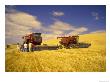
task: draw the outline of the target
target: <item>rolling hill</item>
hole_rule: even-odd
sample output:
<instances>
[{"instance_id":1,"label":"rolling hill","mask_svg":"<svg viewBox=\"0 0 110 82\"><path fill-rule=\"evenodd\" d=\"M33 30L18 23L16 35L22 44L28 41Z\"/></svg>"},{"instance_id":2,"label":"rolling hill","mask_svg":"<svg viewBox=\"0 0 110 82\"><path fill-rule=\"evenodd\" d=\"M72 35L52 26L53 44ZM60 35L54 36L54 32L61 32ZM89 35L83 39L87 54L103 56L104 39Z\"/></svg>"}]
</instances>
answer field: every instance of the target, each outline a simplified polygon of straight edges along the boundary
<instances>
[{"instance_id":1,"label":"rolling hill","mask_svg":"<svg viewBox=\"0 0 110 82\"><path fill-rule=\"evenodd\" d=\"M106 70L106 33L104 32L102 33L93 33L89 34L79 35L79 42L82 42L91 43L91 46L88 48L82 48L66 49L50 50L46 50L30 52L23 52L17 51L17 50L13 44L11 48L6 48L6 55L5 64L6 62L5 68L6 72L105 72ZM43 42L43 44L54 45L59 44L57 39L52 39L54 40L50 40Z\"/></svg>"}]
</instances>

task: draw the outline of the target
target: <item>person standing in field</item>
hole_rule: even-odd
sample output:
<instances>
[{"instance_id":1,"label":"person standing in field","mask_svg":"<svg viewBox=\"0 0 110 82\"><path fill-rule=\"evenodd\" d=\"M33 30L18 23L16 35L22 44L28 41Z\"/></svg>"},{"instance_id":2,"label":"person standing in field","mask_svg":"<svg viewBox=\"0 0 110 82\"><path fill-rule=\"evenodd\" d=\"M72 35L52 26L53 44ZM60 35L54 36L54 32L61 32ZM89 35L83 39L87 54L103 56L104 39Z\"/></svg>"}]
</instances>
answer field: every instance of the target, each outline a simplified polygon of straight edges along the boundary
<instances>
[{"instance_id":1,"label":"person standing in field","mask_svg":"<svg viewBox=\"0 0 110 82\"><path fill-rule=\"evenodd\" d=\"M24 44L24 51L27 52L28 45L25 43Z\"/></svg>"},{"instance_id":2,"label":"person standing in field","mask_svg":"<svg viewBox=\"0 0 110 82\"><path fill-rule=\"evenodd\" d=\"M20 46L18 42L17 45L17 50L20 51Z\"/></svg>"},{"instance_id":3,"label":"person standing in field","mask_svg":"<svg viewBox=\"0 0 110 82\"><path fill-rule=\"evenodd\" d=\"M24 51L24 45L25 44L21 45L20 49L23 53Z\"/></svg>"},{"instance_id":4,"label":"person standing in field","mask_svg":"<svg viewBox=\"0 0 110 82\"><path fill-rule=\"evenodd\" d=\"M33 51L32 50L32 43L30 41L29 46L29 52Z\"/></svg>"}]
</instances>

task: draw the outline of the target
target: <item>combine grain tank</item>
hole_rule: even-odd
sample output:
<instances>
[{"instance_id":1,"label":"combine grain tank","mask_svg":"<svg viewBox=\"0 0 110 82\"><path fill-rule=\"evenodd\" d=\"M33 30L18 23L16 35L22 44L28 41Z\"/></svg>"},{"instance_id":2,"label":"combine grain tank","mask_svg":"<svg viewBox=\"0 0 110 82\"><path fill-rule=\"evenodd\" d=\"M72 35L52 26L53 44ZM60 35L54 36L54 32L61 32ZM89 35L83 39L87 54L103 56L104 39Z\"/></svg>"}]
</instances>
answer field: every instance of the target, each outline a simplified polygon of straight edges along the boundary
<instances>
[{"instance_id":1,"label":"combine grain tank","mask_svg":"<svg viewBox=\"0 0 110 82\"><path fill-rule=\"evenodd\" d=\"M80 46L78 44L79 36L70 36L68 37L56 37L58 38L56 39L61 38L61 41L58 42L62 45L60 46L62 46L66 48L76 47Z\"/></svg>"}]
</instances>

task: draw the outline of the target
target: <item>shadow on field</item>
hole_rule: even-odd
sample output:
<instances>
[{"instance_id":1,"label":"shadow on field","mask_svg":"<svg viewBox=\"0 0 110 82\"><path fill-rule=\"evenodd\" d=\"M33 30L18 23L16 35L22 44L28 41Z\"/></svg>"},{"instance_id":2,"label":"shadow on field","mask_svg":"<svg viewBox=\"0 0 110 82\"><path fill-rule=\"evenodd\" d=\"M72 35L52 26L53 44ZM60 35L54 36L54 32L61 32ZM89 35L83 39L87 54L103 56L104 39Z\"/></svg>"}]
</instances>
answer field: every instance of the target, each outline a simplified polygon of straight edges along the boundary
<instances>
[{"instance_id":1,"label":"shadow on field","mask_svg":"<svg viewBox=\"0 0 110 82\"><path fill-rule=\"evenodd\" d=\"M50 46L46 45L44 46L37 46L35 47L35 51L48 50L56 50L64 48L65 48L67 47L61 47L61 45L57 46L59 45L55 46ZM76 44L72 47L70 47L74 49L75 48L79 49L77 48L88 48L92 45L89 43L78 43L80 44ZM66 48L68 49L70 49L70 48Z\"/></svg>"}]
</instances>

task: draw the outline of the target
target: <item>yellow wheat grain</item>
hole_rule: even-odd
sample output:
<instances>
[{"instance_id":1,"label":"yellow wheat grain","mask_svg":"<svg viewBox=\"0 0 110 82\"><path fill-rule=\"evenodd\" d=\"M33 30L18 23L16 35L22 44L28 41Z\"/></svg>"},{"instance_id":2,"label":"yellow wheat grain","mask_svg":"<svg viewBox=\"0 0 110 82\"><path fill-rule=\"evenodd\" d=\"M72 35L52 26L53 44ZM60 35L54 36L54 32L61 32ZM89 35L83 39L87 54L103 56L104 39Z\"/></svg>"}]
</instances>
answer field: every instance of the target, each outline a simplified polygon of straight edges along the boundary
<instances>
[{"instance_id":1,"label":"yellow wheat grain","mask_svg":"<svg viewBox=\"0 0 110 82\"><path fill-rule=\"evenodd\" d=\"M12 47L10 49L6 48L6 60L5 58L6 63L6 67L5 67L7 72L26 72L101 72L106 71L106 54L105 37L105 33L97 33L93 34L90 34L80 35L80 42L85 42L93 44L88 48L71 49L67 49L51 50L47 50L31 52L18 52L15 47L15 45L12 45ZM58 40L56 38L55 40L51 40L43 42L46 44L53 45L54 45L58 44Z\"/></svg>"}]
</instances>

